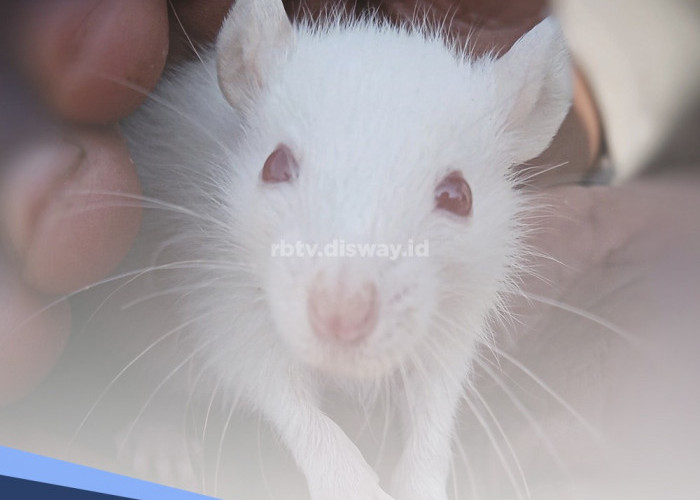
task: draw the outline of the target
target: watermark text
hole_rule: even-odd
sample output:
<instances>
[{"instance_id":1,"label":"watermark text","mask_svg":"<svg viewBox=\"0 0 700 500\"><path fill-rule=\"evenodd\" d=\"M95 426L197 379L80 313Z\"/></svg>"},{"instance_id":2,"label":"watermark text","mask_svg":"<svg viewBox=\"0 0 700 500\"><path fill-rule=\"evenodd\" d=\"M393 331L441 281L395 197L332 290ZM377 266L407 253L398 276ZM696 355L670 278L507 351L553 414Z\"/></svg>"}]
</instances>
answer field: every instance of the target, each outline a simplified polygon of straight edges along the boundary
<instances>
[{"instance_id":1,"label":"watermark text","mask_svg":"<svg viewBox=\"0 0 700 500\"><path fill-rule=\"evenodd\" d=\"M271 257L289 258L293 257L328 258L383 258L396 261L400 258L424 258L429 257L429 241L416 242L409 240L405 243L357 243L347 242L341 239L337 239L326 243L311 243L300 241L291 242L283 240L271 245Z\"/></svg>"}]
</instances>

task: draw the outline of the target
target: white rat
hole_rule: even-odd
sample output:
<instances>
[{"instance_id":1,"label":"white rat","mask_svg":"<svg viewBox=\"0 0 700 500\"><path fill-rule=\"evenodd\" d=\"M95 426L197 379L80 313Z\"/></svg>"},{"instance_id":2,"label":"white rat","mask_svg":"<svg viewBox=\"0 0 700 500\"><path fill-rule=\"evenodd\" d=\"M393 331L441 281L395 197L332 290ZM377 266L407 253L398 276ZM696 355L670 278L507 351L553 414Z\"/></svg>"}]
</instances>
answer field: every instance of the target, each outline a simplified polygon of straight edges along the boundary
<instances>
[{"instance_id":1,"label":"white rat","mask_svg":"<svg viewBox=\"0 0 700 500\"><path fill-rule=\"evenodd\" d=\"M398 28L372 18L291 25L280 0L237 0L222 28L215 49L203 55L203 61L180 66L161 83L149 103L123 125L148 196L165 201L171 209L153 214L178 258L202 264L179 275L182 282L204 285L188 295L183 313L190 321L190 334L233 400L239 396L273 425L307 479L312 500L445 500L455 415L479 345L486 340L491 316L502 313L502 295L514 289L514 279L525 255L523 214L531 207L511 168L537 156L548 146L570 107L572 87L568 55L560 29L553 19L544 20L499 59L489 56L477 59L424 26ZM402 402L406 443L388 495L352 441L320 408L320 391L329 384L363 395L387 383ZM428 242L429 257L322 258L274 256L273 248L281 242L326 243L338 240L350 243L403 244Z\"/></svg>"}]
</instances>

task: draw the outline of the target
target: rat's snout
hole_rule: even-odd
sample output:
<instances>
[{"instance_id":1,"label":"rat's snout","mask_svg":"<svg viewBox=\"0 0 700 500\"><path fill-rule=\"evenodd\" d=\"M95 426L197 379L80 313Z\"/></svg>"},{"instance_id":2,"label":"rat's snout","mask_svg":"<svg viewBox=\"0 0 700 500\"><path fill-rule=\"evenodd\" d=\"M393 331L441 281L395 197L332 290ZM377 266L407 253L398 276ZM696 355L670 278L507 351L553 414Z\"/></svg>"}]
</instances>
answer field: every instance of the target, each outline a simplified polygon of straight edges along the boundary
<instances>
[{"instance_id":1,"label":"rat's snout","mask_svg":"<svg viewBox=\"0 0 700 500\"><path fill-rule=\"evenodd\" d=\"M351 285L342 282L336 283L329 283L319 274L309 286L307 311L310 324L315 334L322 339L349 343L358 341L371 334L377 324L379 307L377 287L373 282L365 282L358 285Z\"/></svg>"}]
</instances>

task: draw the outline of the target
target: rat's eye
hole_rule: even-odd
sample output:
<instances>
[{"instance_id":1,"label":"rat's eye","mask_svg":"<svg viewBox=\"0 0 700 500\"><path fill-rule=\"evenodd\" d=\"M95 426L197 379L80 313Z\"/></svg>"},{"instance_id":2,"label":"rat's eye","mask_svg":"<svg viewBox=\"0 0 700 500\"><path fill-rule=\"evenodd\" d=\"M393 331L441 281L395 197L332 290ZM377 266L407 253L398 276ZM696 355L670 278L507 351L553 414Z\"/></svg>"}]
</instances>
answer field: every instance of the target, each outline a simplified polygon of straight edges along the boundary
<instances>
[{"instance_id":1,"label":"rat's eye","mask_svg":"<svg viewBox=\"0 0 700 500\"><path fill-rule=\"evenodd\" d=\"M268 157L263 167L261 175L262 180L267 183L275 183L290 182L298 177L299 169L299 165L290 149L285 144L280 144Z\"/></svg>"},{"instance_id":2,"label":"rat's eye","mask_svg":"<svg viewBox=\"0 0 700 500\"><path fill-rule=\"evenodd\" d=\"M448 211L456 215L465 217L471 214L472 208L472 193L469 185L461 173L462 172L454 171L446 175L438 185L435 190L435 200L436 208Z\"/></svg>"}]
</instances>

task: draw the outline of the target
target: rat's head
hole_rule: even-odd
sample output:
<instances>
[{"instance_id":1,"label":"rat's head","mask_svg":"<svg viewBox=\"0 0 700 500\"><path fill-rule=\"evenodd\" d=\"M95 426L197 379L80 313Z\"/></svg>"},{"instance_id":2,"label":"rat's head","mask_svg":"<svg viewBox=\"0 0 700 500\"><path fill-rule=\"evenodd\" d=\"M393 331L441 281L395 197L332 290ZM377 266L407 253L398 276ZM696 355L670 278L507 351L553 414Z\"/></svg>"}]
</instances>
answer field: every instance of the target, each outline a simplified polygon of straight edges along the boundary
<instances>
[{"instance_id":1,"label":"rat's head","mask_svg":"<svg viewBox=\"0 0 700 500\"><path fill-rule=\"evenodd\" d=\"M230 104L242 115L246 130L244 143L235 160L239 187L234 202L241 213L238 223L252 266L257 269L273 328L300 362L333 372L357 376L383 374L438 344L472 348L486 316L506 287L519 257L523 201L510 168L535 157L547 147L569 108L571 92L568 58L558 26L546 19L497 61L490 57L474 60L449 47L438 36L369 21L292 28L279 0L238 0L222 29L216 48L220 87Z\"/></svg>"}]
</instances>

